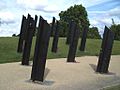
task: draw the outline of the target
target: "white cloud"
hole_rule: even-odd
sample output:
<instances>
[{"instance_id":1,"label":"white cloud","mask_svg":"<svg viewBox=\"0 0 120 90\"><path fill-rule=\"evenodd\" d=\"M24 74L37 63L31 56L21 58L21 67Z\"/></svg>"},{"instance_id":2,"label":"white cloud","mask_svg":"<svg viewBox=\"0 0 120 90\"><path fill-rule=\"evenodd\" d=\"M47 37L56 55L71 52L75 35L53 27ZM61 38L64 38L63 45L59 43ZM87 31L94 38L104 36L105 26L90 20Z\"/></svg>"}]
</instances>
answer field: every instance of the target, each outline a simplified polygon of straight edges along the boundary
<instances>
[{"instance_id":1,"label":"white cloud","mask_svg":"<svg viewBox=\"0 0 120 90\"><path fill-rule=\"evenodd\" d=\"M49 13L54 13L59 11L58 7L52 3L51 5L49 0L49 3L48 0L17 0L17 4L22 5L22 7L27 8L25 9L30 9L44 12Z\"/></svg>"},{"instance_id":2,"label":"white cloud","mask_svg":"<svg viewBox=\"0 0 120 90\"><path fill-rule=\"evenodd\" d=\"M9 24L10 23L14 23L15 22L14 18L14 14L8 11L8 12L3 11L1 12L0 13L1 23Z\"/></svg>"},{"instance_id":3,"label":"white cloud","mask_svg":"<svg viewBox=\"0 0 120 90\"><path fill-rule=\"evenodd\" d=\"M9 1L7 0L5 1L7 4L1 1L0 2L0 6L1 6L5 7L6 5L8 6L7 9L0 11L0 17L2 20L3 21L7 23L11 23L12 24L8 25L5 24L0 27L1 28L0 32L0 36L6 33L6 35L12 35L13 33L17 33L17 35L20 31L21 21L23 13L26 17L29 12L33 18L35 14L39 16L40 15L50 23L51 21L52 23L52 17L55 16L58 20L59 18L58 13L65 10L71 6L73 6L75 4L81 4L86 7L88 7L96 5L110 0L13 0ZM110 25L112 23L111 19L112 17L115 21L115 23L120 23L120 16L119 18L120 13L120 9L119 7L115 7L115 8L108 11L92 11L88 12L89 19L92 26L96 26L99 27L100 30L98 31L102 32L103 30L104 25ZM10 2L12 3L9 3ZM10 4L12 5L9 5ZM1 7L0 9L1 10Z\"/></svg>"},{"instance_id":4,"label":"white cloud","mask_svg":"<svg viewBox=\"0 0 120 90\"><path fill-rule=\"evenodd\" d=\"M97 21L97 24L107 25L110 26L112 23L112 19L111 21L112 17L117 25L118 24L120 23L120 7L118 6L119 7L115 7L107 11L90 11L89 10L88 15L91 20L90 19L91 24L95 25L94 24L94 21L96 21L95 24ZM100 25L98 25L98 26L99 26Z\"/></svg>"},{"instance_id":5,"label":"white cloud","mask_svg":"<svg viewBox=\"0 0 120 90\"><path fill-rule=\"evenodd\" d=\"M0 3L0 10L4 9L5 8L6 8L5 2L1 0Z\"/></svg>"},{"instance_id":6,"label":"white cloud","mask_svg":"<svg viewBox=\"0 0 120 90\"><path fill-rule=\"evenodd\" d=\"M98 25L100 23L96 20L90 20L91 23L90 24L94 26Z\"/></svg>"},{"instance_id":7,"label":"white cloud","mask_svg":"<svg viewBox=\"0 0 120 90\"><path fill-rule=\"evenodd\" d=\"M98 22L105 26L105 25L110 26L112 23L112 21L110 17L105 17L107 18L99 19L98 18Z\"/></svg>"},{"instance_id":8,"label":"white cloud","mask_svg":"<svg viewBox=\"0 0 120 90\"><path fill-rule=\"evenodd\" d=\"M109 11L108 12L109 15L112 16L118 16L120 19L120 7L115 7L117 8L114 8Z\"/></svg>"},{"instance_id":9,"label":"white cloud","mask_svg":"<svg viewBox=\"0 0 120 90\"><path fill-rule=\"evenodd\" d=\"M17 3L22 5L26 8L36 9L37 8L45 8L43 7L47 6L48 2L48 0L17 0Z\"/></svg>"},{"instance_id":10,"label":"white cloud","mask_svg":"<svg viewBox=\"0 0 120 90\"><path fill-rule=\"evenodd\" d=\"M95 5L103 3L107 1L110 1L108 0L78 0L77 3L77 4L81 4L86 7L90 7Z\"/></svg>"},{"instance_id":11,"label":"white cloud","mask_svg":"<svg viewBox=\"0 0 120 90\"><path fill-rule=\"evenodd\" d=\"M115 23L118 24L120 24L120 7L117 7L113 8L107 11L89 11L88 14L91 26L95 26L99 28L99 31L101 35L102 35L104 31L104 27L105 25L109 27L112 25L112 18L113 18Z\"/></svg>"},{"instance_id":12,"label":"white cloud","mask_svg":"<svg viewBox=\"0 0 120 90\"><path fill-rule=\"evenodd\" d=\"M49 5L43 9L46 11L51 12L58 12L59 10L57 6L55 5Z\"/></svg>"},{"instance_id":13,"label":"white cloud","mask_svg":"<svg viewBox=\"0 0 120 90\"><path fill-rule=\"evenodd\" d=\"M11 24L9 25L5 24L0 26L0 36L12 36L12 34L18 34L19 32L18 24L17 23L15 24Z\"/></svg>"}]
</instances>

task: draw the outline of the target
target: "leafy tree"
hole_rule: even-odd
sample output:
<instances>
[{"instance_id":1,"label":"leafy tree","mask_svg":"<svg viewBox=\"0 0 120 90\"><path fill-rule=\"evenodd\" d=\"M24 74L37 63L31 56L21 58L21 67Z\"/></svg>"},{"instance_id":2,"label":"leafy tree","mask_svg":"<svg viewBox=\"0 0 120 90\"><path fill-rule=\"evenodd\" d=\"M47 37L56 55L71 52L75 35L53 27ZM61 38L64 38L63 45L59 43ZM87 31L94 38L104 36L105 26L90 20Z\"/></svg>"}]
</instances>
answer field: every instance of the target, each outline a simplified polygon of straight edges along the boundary
<instances>
[{"instance_id":1,"label":"leafy tree","mask_svg":"<svg viewBox=\"0 0 120 90\"><path fill-rule=\"evenodd\" d=\"M63 21L59 21L59 25L60 23L59 28L59 35L60 37L64 37L67 36L68 24L67 23Z\"/></svg>"},{"instance_id":2,"label":"leafy tree","mask_svg":"<svg viewBox=\"0 0 120 90\"><path fill-rule=\"evenodd\" d=\"M115 40L120 40L120 24L116 25L117 24L112 24L114 25L111 25L110 29L114 32L115 36L115 38L114 36Z\"/></svg>"},{"instance_id":3,"label":"leafy tree","mask_svg":"<svg viewBox=\"0 0 120 90\"><path fill-rule=\"evenodd\" d=\"M64 36L66 36L68 29L68 25L71 20L74 20L78 25L80 29L81 30L82 30L84 26L89 26L89 21L87 17L88 15L87 16L87 12L85 8L86 7L84 7L81 5L76 5L72 6L65 11L61 11L59 14L60 18L60 23L61 27L60 31L61 33L60 34Z\"/></svg>"},{"instance_id":4,"label":"leafy tree","mask_svg":"<svg viewBox=\"0 0 120 90\"><path fill-rule=\"evenodd\" d=\"M13 33L12 37L16 37L18 35L14 34Z\"/></svg>"},{"instance_id":5,"label":"leafy tree","mask_svg":"<svg viewBox=\"0 0 120 90\"><path fill-rule=\"evenodd\" d=\"M93 28L89 28L88 32L87 37L93 39L100 39L102 37L99 35L98 28L96 27L91 27Z\"/></svg>"}]
</instances>

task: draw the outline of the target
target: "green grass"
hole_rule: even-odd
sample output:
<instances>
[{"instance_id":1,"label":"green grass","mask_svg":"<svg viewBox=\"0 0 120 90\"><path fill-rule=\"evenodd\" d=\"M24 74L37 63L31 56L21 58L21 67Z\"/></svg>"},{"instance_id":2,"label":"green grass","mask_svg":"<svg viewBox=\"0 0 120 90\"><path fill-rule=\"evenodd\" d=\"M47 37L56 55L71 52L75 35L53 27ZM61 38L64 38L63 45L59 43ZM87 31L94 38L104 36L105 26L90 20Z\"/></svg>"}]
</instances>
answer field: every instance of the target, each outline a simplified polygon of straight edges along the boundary
<instances>
[{"instance_id":1,"label":"green grass","mask_svg":"<svg viewBox=\"0 0 120 90\"><path fill-rule=\"evenodd\" d=\"M21 61L22 54L20 54L16 52L17 50L18 41L18 37L0 37L0 63L4 63L13 62ZM87 39L86 48L85 52L81 52L77 49L76 57L77 56L86 56L84 55L94 56L99 55L100 48L101 44L101 40L97 39ZM51 37L48 51L48 55L47 58L60 58L67 57L69 46L65 44L65 40L66 42L65 38L60 38L59 41L58 48L58 52L56 54L51 52L52 39ZM116 55L120 55L120 41L115 41L114 43L113 50L112 54ZM31 57L30 57L32 61L32 59L34 54L35 38L34 37L31 51ZM79 47L80 41L79 39L78 47Z\"/></svg>"},{"instance_id":2,"label":"green grass","mask_svg":"<svg viewBox=\"0 0 120 90\"><path fill-rule=\"evenodd\" d=\"M105 90L120 90L120 85L115 85L117 86L113 86L108 88L102 89Z\"/></svg>"}]
</instances>

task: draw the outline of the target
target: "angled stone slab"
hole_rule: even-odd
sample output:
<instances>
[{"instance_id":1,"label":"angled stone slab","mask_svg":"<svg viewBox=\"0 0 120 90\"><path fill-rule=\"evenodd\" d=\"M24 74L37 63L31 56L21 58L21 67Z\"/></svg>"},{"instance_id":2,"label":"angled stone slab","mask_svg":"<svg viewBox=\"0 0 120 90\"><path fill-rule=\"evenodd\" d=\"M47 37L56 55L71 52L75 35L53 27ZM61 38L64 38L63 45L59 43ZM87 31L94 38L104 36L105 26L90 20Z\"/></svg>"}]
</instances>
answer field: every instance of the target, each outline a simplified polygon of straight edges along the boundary
<instances>
[{"instance_id":1,"label":"angled stone slab","mask_svg":"<svg viewBox=\"0 0 120 90\"><path fill-rule=\"evenodd\" d=\"M84 26L83 29L81 40L80 46L79 49L81 51L85 51L86 41L88 29L90 27Z\"/></svg>"},{"instance_id":2,"label":"angled stone slab","mask_svg":"<svg viewBox=\"0 0 120 90\"><path fill-rule=\"evenodd\" d=\"M66 41L66 44L69 45L73 34L72 33L72 29L73 31L72 26L73 21L70 21L68 27L69 27L68 30Z\"/></svg>"},{"instance_id":3,"label":"angled stone slab","mask_svg":"<svg viewBox=\"0 0 120 90\"><path fill-rule=\"evenodd\" d=\"M26 26L26 22L27 20L25 16L23 14L22 19L21 28L19 36L19 40L17 50L18 53L22 53L23 51L23 49L24 45L23 47L24 43L24 38Z\"/></svg>"},{"instance_id":4,"label":"angled stone slab","mask_svg":"<svg viewBox=\"0 0 120 90\"><path fill-rule=\"evenodd\" d=\"M29 65L29 61L31 49L32 41L35 29L35 20L33 20L33 18L29 16L28 17L28 23L27 30L25 34L26 34L25 37L25 42L24 49L22 57L22 65Z\"/></svg>"},{"instance_id":5,"label":"angled stone slab","mask_svg":"<svg viewBox=\"0 0 120 90\"><path fill-rule=\"evenodd\" d=\"M49 25L46 20L45 20L41 17L40 16L39 25L36 41L35 50L34 54L33 63L31 75L31 80L34 81L39 81L43 82L44 80L44 74L46 62L48 48L50 36L51 30Z\"/></svg>"},{"instance_id":6,"label":"angled stone slab","mask_svg":"<svg viewBox=\"0 0 120 90\"><path fill-rule=\"evenodd\" d=\"M58 45L59 35L59 22L57 20L56 24L55 33L53 39L52 46L52 50L51 51L55 53L56 53L58 49Z\"/></svg>"},{"instance_id":7,"label":"angled stone slab","mask_svg":"<svg viewBox=\"0 0 120 90\"><path fill-rule=\"evenodd\" d=\"M51 28L51 33L52 37L54 34L55 22L56 18L55 20L55 17L53 17Z\"/></svg>"},{"instance_id":8,"label":"angled stone slab","mask_svg":"<svg viewBox=\"0 0 120 90\"><path fill-rule=\"evenodd\" d=\"M72 26L73 30L73 37L71 38L71 42L69 48L68 57L67 58L67 62L75 62L75 56L77 48L79 38L79 34L80 32L76 23L74 22Z\"/></svg>"},{"instance_id":9,"label":"angled stone slab","mask_svg":"<svg viewBox=\"0 0 120 90\"><path fill-rule=\"evenodd\" d=\"M114 40L114 34L110 29L105 26L105 30L104 31L102 43L100 52L99 57L98 63L97 67L96 72L104 73L108 73L108 71L110 60L111 55L112 51L112 48Z\"/></svg>"}]
</instances>

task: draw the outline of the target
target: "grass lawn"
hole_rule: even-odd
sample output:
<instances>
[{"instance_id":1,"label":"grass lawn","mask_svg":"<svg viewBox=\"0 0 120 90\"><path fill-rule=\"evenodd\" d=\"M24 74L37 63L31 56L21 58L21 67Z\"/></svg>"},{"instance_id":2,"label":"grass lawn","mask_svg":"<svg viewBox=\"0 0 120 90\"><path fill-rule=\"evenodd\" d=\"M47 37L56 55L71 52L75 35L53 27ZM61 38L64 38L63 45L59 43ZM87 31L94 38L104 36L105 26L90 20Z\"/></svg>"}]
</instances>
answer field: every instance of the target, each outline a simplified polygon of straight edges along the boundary
<instances>
[{"instance_id":1,"label":"grass lawn","mask_svg":"<svg viewBox=\"0 0 120 90\"><path fill-rule=\"evenodd\" d=\"M20 54L15 51L17 51L18 39L20 38L16 37L0 37L0 63L13 62L21 61L22 54ZM101 40L97 39L87 39L86 48L85 52L81 52L77 49L76 57L77 56L83 56L88 55L90 56L95 55L99 55L100 48L101 44ZM51 50L52 39L51 37L50 41L48 53L48 58L58 58L67 57L69 46L65 44L66 39L64 38L60 38L59 41L58 48L58 52L56 53L52 53ZM120 55L120 41L115 41L114 43L113 50L112 54L116 55ZM31 58L30 56L31 60L32 60L34 52L35 39L34 37L31 51ZM79 39L79 43L80 45L80 41ZM79 45L78 46L79 48Z\"/></svg>"},{"instance_id":2,"label":"grass lawn","mask_svg":"<svg viewBox=\"0 0 120 90\"><path fill-rule=\"evenodd\" d=\"M113 86L102 90L120 90L120 85L115 85L117 86Z\"/></svg>"}]
</instances>

